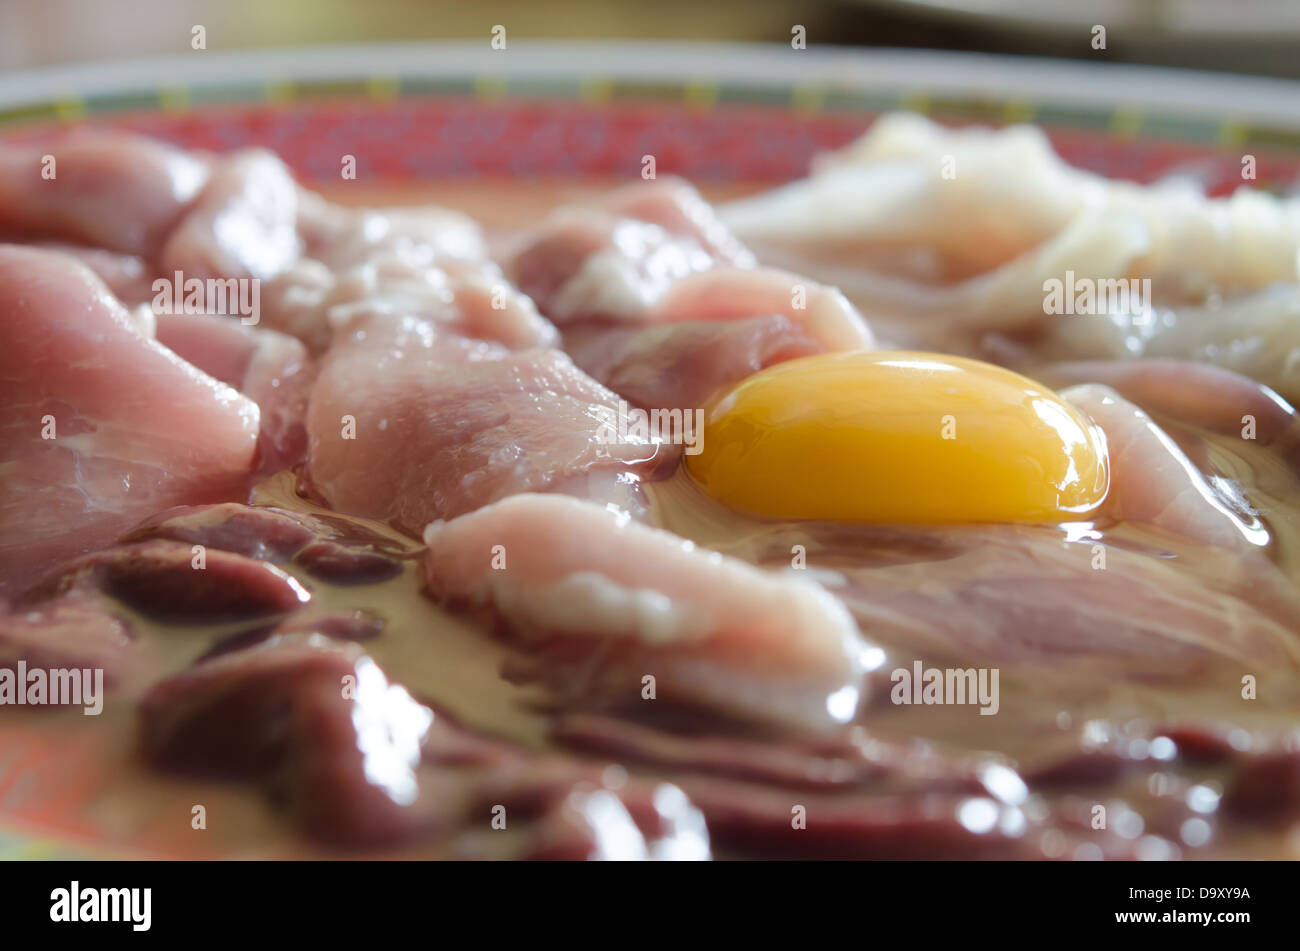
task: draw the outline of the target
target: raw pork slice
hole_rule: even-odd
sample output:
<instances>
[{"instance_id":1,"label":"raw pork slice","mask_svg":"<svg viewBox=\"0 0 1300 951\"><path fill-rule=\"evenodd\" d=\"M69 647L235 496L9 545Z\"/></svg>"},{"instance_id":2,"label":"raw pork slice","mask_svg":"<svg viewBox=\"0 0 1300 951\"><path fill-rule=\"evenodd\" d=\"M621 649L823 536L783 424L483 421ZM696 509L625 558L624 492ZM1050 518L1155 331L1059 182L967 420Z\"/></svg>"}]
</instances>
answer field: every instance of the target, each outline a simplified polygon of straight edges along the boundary
<instances>
[{"instance_id":1,"label":"raw pork slice","mask_svg":"<svg viewBox=\"0 0 1300 951\"><path fill-rule=\"evenodd\" d=\"M6 345L0 353L0 390L7 413L0 425L0 523L0 589L20 586L59 559L98 548L142 518L169 506L242 497L256 452L259 412L253 401L194 368L163 346L141 334L126 311L92 273L67 255L4 245L0 249L0 313Z\"/></svg>"},{"instance_id":2,"label":"raw pork slice","mask_svg":"<svg viewBox=\"0 0 1300 951\"><path fill-rule=\"evenodd\" d=\"M551 349L508 350L499 343L447 333L426 320L379 317L353 322L347 339L337 342L325 359L308 408L309 474L312 487L339 511L386 521L414 536L433 519L455 517L516 492L553 490L589 495L593 476L607 475L617 495L637 495L635 482L676 461L676 448L632 432L621 442L616 421L625 414L617 396L577 369L565 354Z\"/></svg>"},{"instance_id":3,"label":"raw pork slice","mask_svg":"<svg viewBox=\"0 0 1300 951\"><path fill-rule=\"evenodd\" d=\"M874 343L870 330L859 313L837 289L822 285L793 273L766 268L749 270L721 267L676 281L644 318L645 323L659 324L683 321L733 321L756 315L777 314L786 316L827 351L869 349Z\"/></svg>"},{"instance_id":4,"label":"raw pork slice","mask_svg":"<svg viewBox=\"0 0 1300 951\"><path fill-rule=\"evenodd\" d=\"M693 240L719 262L740 267L753 267L756 262L754 256L724 225L712 207L688 181L672 176L645 182L638 182L615 190L604 197L599 205L610 213L651 223L659 226L669 233Z\"/></svg>"},{"instance_id":5,"label":"raw pork slice","mask_svg":"<svg viewBox=\"0 0 1300 951\"><path fill-rule=\"evenodd\" d=\"M191 315L156 317L156 339L199 369L239 390L260 407L260 468L269 473L289 468L302 460L306 450L305 414L312 381L312 368L304 344L284 333L243 325L238 319L224 316Z\"/></svg>"},{"instance_id":6,"label":"raw pork slice","mask_svg":"<svg viewBox=\"0 0 1300 951\"><path fill-rule=\"evenodd\" d=\"M559 338L552 326L538 315L532 302L508 285L498 266L489 259L478 226L466 216L433 206L410 209L354 209L337 207L310 193L299 192L297 226L303 245L302 256L263 288L262 311L266 325L301 338L314 353L326 350L335 332L358 316L379 314L456 322L467 308L477 312L478 336L490 337L513 347L554 345Z\"/></svg>"},{"instance_id":7,"label":"raw pork slice","mask_svg":"<svg viewBox=\"0 0 1300 951\"><path fill-rule=\"evenodd\" d=\"M1216 574L1181 568L1195 559L1159 557L1160 551L1135 550L1099 534L1070 539L1052 527L1007 525L933 530L854 527L820 537L822 545L815 556L820 580L845 603L862 628L897 654L904 668L913 658L939 656L950 667L1012 666L1038 669L1080 683L1151 682L1194 684L1245 669L1290 670L1297 665L1294 624L1283 613L1296 611L1294 599L1260 607L1257 568L1213 563ZM771 557L789 559L790 543L772 540ZM1178 552L1201 554L1201 546L1182 544Z\"/></svg>"},{"instance_id":8,"label":"raw pork slice","mask_svg":"<svg viewBox=\"0 0 1300 951\"><path fill-rule=\"evenodd\" d=\"M752 254L724 228L710 207L689 184L675 178L637 184L615 190L594 204L565 206L555 210L534 232L523 237L508 253L510 277L553 319L565 320L594 315L631 319L647 307L676 279L720 264L747 268L756 265Z\"/></svg>"},{"instance_id":9,"label":"raw pork slice","mask_svg":"<svg viewBox=\"0 0 1300 951\"><path fill-rule=\"evenodd\" d=\"M104 249L55 241L38 242L36 246L71 255L93 271L107 286L112 294L128 307L149 303L155 296L147 262L137 255L109 251Z\"/></svg>"},{"instance_id":10,"label":"raw pork slice","mask_svg":"<svg viewBox=\"0 0 1300 951\"><path fill-rule=\"evenodd\" d=\"M825 728L851 718L856 708L868 650L843 606L815 583L771 573L696 547L667 531L647 527L598 506L561 496L519 495L449 522L435 522L427 528L429 590L448 603L491 608L520 642L539 648L558 640L580 655L579 666L631 703L641 696L647 674L655 678L658 698L763 720Z\"/></svg>"},{"instance_id":11,"label":"raw pork slice","mask_svg":"<svg viewBox=\"0 0 1300 951\"><path fill-rule=\"evenodd\" d=\"M716 392L773 363L817 352L871 348L875 342L863 318L837 290L788 272L756 267L753 256L726 230L697 192L677 180L625 186L593 206L561 207L510 252L507 272L565 332L565 348L585 371L629 400L649 408L687 409L701 406Z\"/></svg>"},{"instance_id":12,"label":"raw pork slice","mask_svg":"<svg viewBox=\"0 0 1300 951\"><path fill-rule=\"evenodd\" d=\"M701 408L713 394L756 372L778 362L821 352L821 346L785 315L773 314L729 322L693 321L644 328L619 326L602 321L583 322L565 330L565 347L579 367L633 403L648 408Z\"/></svg>"},{"instance_id":13,"label":"raw pork slice","mask_svg":"<svg viewBox=\"0 0 1300 951\"><path fill-rule=\"evenodd\" d=\"M277 156L261 150L247 150L214 162L211 178L168 239L161 253L161 268L169 277L178 270L187 278L271 278L295 263L301 249L297 228L297 187L289 170Z\"/></svg>"},{"instance_id":14,"label":"raw pork slice","mask_svg":"<svg viewBox=\"0 0 1300 951\"><path fill-rule=\"evenodd\" d=\"M1268 542L1268 533L1253 515L1232 510L1172 440L1145 412L1108 387L1098 384L1085 384L1064 390L1061 396L1092 417L1106 432L1111 462L1111 490L1103 511L1118 520L1149 524L1209 545L1235 551Z\"/></svg>"},{"instance_id":15,"label":"raw pork slice","mask_svg":"<svg viewBox=\"0 0 1300 951\"><path fill-rule=\"evenodd\" d=\"M1300 446L1300 424L1295 409L1272 389L1245 376L1217 366L1174 359L1143 359L1123 361L1084 361L1055 364L1045 368L1039 376L1058 389L1068 385L1094 383L1108 385L1148 412L1165 414L1184 423L1227 435L1241 436L1248 415L1256 422L1258 444L1273 447L1283 458L1294 459Z\"/></svg>"},{"instance_id":16,"label":"raw pork slice","mask_svg":"<svg viewBox=\"0 0 1300 951\"><path fill-rule=\"evenodd\" d=\"M513 250L506 270L524 292L532 296L544 314L565 328L576 321L597 320L649 325L689 321L728 321L775 314L784 315L827 350L859 349L873 345L870 331L854 307L835 289L788 272L755 267L753 256L726 230L695 191L679 182L626 186L593 207L566 207L559 209Z\"/></svg>"},{"instance_id":17,"label":"raw pork slice","mask_svg":"<svg viewBox=\"0 0 1300 951\"><path fill-rule=\"evenodd\" d=\"M141 137L98 133L74 136L42 147L0 147L0 228L41 237L59 239L153 259L191 201L197 196L209 177L206 163L178 149Z\"/></svg>"}]
</instances>

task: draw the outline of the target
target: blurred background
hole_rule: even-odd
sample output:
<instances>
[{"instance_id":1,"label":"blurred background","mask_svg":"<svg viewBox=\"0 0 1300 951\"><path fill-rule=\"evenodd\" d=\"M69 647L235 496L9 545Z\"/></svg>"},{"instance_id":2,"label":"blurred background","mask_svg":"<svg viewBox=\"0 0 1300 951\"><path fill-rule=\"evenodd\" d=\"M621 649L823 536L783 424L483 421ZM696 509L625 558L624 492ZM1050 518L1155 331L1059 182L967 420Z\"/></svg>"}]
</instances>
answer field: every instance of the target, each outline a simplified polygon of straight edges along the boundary
<instances>
[{"instance_id":1,"label":"blurred background","mask_svg":"<svg viewBox=\"0 0 1300 951\"><path fill-rule=\"evenodd\" d=\"M494 24L504 24L512 43L534 38L677 39L789 42L793 24L805 26L809 44L859 45L971 50L1170 65L1300 78L1300 0L801 0L388 0L0 0L0 70L184 52L189 47L192 26L205 26L208 49L244 49L386 40L487 39ZM1093 49L1092 36L1094 25L1106 27L1106 50Z\"/></svg>"}]
</instances>

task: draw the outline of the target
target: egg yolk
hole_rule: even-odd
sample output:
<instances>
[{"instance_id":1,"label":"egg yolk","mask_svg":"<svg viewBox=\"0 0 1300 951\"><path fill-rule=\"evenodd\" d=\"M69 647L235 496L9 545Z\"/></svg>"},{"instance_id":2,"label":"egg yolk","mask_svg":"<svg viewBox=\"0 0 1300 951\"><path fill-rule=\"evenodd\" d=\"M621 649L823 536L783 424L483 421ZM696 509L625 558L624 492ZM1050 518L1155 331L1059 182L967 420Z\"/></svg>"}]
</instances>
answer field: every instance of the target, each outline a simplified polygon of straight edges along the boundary
<instances>
[{"instance_id":1,"label":"egg yolk","mask_svg":"<svg viewBox=\"0 0 1300 951\"><path fill-rule=\"evenodd\" d=\"M746 379L707 409L700 453L686 456L686 469L707 494L736 510L768 518L908 523L1011 522L1066 521L1096 508L1106 497L1110 478L1104 431L1045 387L1006 369L974 360L923 352L865 351L817 355L776 365Z\"/></svg>"}]
</instances>

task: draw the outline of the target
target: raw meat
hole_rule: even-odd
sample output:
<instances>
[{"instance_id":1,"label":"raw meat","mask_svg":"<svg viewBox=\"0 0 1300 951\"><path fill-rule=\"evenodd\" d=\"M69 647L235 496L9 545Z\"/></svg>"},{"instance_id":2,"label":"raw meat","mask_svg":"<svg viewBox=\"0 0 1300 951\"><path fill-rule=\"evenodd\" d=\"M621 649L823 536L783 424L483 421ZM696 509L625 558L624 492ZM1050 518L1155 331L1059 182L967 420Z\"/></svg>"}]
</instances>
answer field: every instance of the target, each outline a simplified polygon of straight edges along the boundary
<instances>
[{"instance_id":1,"label":"raw meat","mask_svg":"<svg viewBox=\"0 0 1300 951\"><path fill-rule=\"evenodd\" d=\"M58 559L98 549L135 523L166 506L243 497L254 463L260 414L257 405L228 386L204 374L140 332L97 277L69 257L50 251L4 246L0 248L0 319L7 344L0 353L0 385L7 412L0 429L5 475L0 500L4 534L0 546L0 588L19 589Z\"/></svg>"},{"instance_id":2,"label":"raw meat","mask_svg":"<svg viewBox=\"0 0 1300 951\"><path fill-rule=\"evenodd\" d=\"M629 699L638 696L644 674L656 677L658 693L668 699L732 713L823 728L849 719L855 710L869 651L844 608L815 583L763 571L739 561L699 549L668 532L644 526L596 505L558 496L516 495L469 515L427 527L429 590L448 603L494 609L517 639L537 647L556 639L576 639L587 661L605 668L601 677L617 684Z\"/></svg>"}]
</instances>

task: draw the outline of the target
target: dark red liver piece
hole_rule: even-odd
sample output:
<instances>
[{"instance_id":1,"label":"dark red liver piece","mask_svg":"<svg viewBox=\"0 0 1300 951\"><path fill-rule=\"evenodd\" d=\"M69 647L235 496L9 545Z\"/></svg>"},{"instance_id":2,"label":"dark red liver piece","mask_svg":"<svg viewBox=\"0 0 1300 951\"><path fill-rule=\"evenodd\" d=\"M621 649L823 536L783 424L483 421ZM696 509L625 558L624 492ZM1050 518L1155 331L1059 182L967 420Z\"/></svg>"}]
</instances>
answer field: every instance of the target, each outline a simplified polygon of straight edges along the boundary
<instances>
[{"instance_id":1,"label":"dark red liver piece","mask_svg":"<svg viewBox=\"0 0 1300 951\"><path fill-rule=\"evenodd\" d=\"M380 582L396 576L402 569L401 563L388 556L361 548L351 547L331 540L320 540L312 542L296 554L294 561L314 577L335 584L367 584Z\"/></svg>"},{"instance_id":2,"label":"dark red liver piece","mask_svg":"<svg viewBox=\"0 0 1300 951\"><path fill-rule=\"evenodd\" d=\"M881 778L893 772L887 764L868 761L849 745L824 744L824 749L798 744L739 739L722 736L696 736L665 732L615 717L586 714L570 714L557 719L552 734L561 743L585 752L611 756L618 762L650 764L668 770L687 771L802 788L841 788Z\"/></svg>"},{"instance_id":3,"label":"dark red liver piece","mask_svg":"<svg viewBox=\"0 0 1300 951\"><path fill-rule=\"evenodd\" d=\"M458 816L461 794L455 789L428 790L430 775L419 768L424 740L434 715L390 683L357 646L293 635L209 660L155 686L140 704L140 733L145 757L156 766L184 773L257 781L286 808L305 831L320 841L349 846L377 846L396 842L436 827L444 818Z\"/></svg>"},{"instance_id":4,"label":"dark red liver piece","mask_svg":"<svg viewBox=\"0 0 1300 951\"><path fill-rule=\"evenodd\" d=\"M1231 759L1239 754L1229 743L1223 732L1202 726L1188 726L1184 725L1166 729L1161 733L1176 744L1180 758L1190 763L1205 764L1215 764Z\"/></svg>"},{"instance_id":5,"label":"dark red liver piece","mask_svg":"<svg viewBox=\"0 0 1300 951\"><path fill-rule=\"evenodd\" d=\"M255 646L275 636L294 634L317 634L340 641L366 641L379 635L384 627L384 620L364 610L324 612L309 608L292 614L277 622L257 625L220 638L198 660L203 661L225 654Z\"/></svg>"},{"instance_id":6,"label":"dark red liver piece","mask_svg":"<svg viewBox=\"0 0 1300 951\"><path fill-rule=\"evenodd\" d=\"M1245 760L1228 786L1221 804L1222 811L1238 818L1268 824L1292 821L1300 817L1300 752L1285 752L1260 754Z\"/></svg>"},{"instance_id":7,"label":"dark red liver piece","mask_svg":"<svg viewBox=\"0 0 1300 951\"><path fill-rule=\"evenodd\" d=\"M127 542L161 538L235 553L281 565L293 561L315 577L336 584L366 584L387 580L400 572L402 550L398 544L378 534L334 518L297 513L273 507L225 503L213 505L182 507L161 513L122 538Z\"/></svg>"},{"instance_id":8,"label":"dark red liver piece","mask_svg":"<svg viewBox=\"0 0 1300 951\"><path fill-rule=\"evenodd\" d=\"M587 858L627 830L609 827L621 808L641 831L645 852L701 847L702 819L683 797L642 791L613 807L607 798L599 809L582 808L599 789L599 768L590 762L534 753L470 732L389 682L358 645L293 633L207 660L155 686L140 703L139 729L144 757L155 767L184 774L242 780L260 785L312 839L344 848L372 848L430 840L441 831L454 831L476 821L489 828L494 805L504 806L509 827L526 829L517 847L521 857Z\"/></svg>"},{"instance_id":9,"label":"dark red liver piece","mask_svg":"<svg viewBox=\"0 0 1300 951\"><path fill-rule=\"evenodd\" d=\"M21 604L34 604L74 590L98 590L149 617L166 622L217 623L277 615L295 610L311 597L295 579L267 562L216 549L203 551L200 561L190 546L174 542L153 541L116 547L81 558L32 588L22 597Z\"/></svg>"},{"instance_id":10,"label":"dark red liver piece","mask_svg":"<svg viewBox=\"0 0 1300 951\"><path fill-rule=\"evenodd\" d=\"M865 793L838 795L779 790L723 780L682 780L684 790L705 816L715 845L744 855L793 858L847 859L1008 858L1025 857L1025 841L992 828L986 832L973 832L959 821L961 806L970 799L946 793L915 794L900 796ZM802 828L796 825L796 807L803 810Z\"/></svg>"},{"instance_id":11,"label":"dark red liver piece","mask_svg":"<svg viewBox=\"0 0 1300 951\"><path fill-rule=\"evenodd\" d=\"M1093 787L1111 783L1141 767L1144 761L1132 759L1110 750L1098 750L1077 753L1050 763L1025 775L1025 781L1032 788L1060 788Z\"/></svg>"},{"instance_id":12,"label":"dark red liver piece","mask_svg":"<svg viewBox=\"0 0 1300 951\"><path fill-rule=\"evenodd\" d=\"M579 782L571 786L540 815L529 831L528 841L520 858L554 861L675 859L695 860L712 858L704 818L680 789L668 784L634 783L615 791L590 782Z\"/></svg>"},{"instance_id":13,"label":"dark red liver piece","mask_svg":"<svg viewBox=\"0 0 1300 951\"><path fill-rule=\"evenodd\" d=\"M218 549L278 563L288 560L316 537L316 527L308 518L276 508L250 506L237 503L224 503L212 505L176 507L158 514L122 538L123 543L155 539L166 539Z\"/></svg>"}]
</instances>

